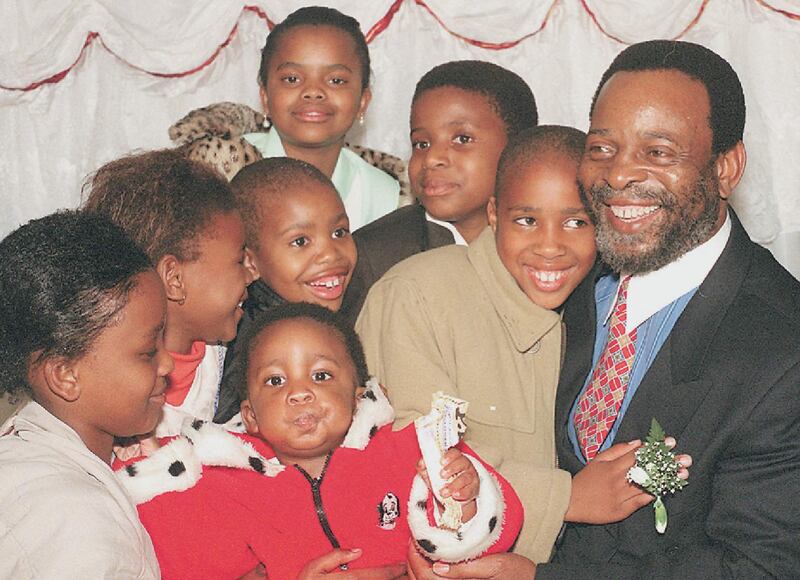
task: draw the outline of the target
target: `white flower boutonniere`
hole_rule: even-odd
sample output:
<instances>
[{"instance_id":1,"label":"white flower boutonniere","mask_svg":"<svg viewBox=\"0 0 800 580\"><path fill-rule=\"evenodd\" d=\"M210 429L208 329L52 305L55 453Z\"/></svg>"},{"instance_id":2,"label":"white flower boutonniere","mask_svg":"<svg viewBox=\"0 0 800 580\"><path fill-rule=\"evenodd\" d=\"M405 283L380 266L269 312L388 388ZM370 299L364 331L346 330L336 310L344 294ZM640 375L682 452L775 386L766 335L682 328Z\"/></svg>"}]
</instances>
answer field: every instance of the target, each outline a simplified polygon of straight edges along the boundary
<instances>
[{"instance_id":1,"label":"white flower boutonniere","mask_svg":"<svg viewBox=\"0 0 800 580\"><path fill-rule=\"evenodd\" d=\"M627 479L641 487L656 497L653 507L655 514L655 527L658 533L663 534L667 526L667 511L662 499L663 495L681 490L688 482L677 477L679 466L675 459L675 455L664 442L666 435L657 420L653 418L648 436L644 445L636 451L636 464L627 472Z\"/></svg>"}]
</instances>

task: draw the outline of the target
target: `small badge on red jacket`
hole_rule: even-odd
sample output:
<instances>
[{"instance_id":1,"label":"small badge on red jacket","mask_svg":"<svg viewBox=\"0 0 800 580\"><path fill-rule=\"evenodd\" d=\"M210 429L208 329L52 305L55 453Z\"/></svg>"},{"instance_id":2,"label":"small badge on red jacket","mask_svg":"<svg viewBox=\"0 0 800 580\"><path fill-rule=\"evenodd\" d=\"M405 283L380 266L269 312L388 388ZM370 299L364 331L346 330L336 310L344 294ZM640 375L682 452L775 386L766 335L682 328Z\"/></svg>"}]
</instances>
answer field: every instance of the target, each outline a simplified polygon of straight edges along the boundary
<instances>
[{"instance_id":1,"label":"small badge on red jacket","mask_svg":"<svg viewBox=\"0 0 800 580\"><path fill-rule=\"evenodd\" d=\"M378 504L377 509L379 516L378 524L381 529L388 530L393 530L396 525L396 521L400 515L400 510L399 501L396 495L390 492L384 496L382 501Z\"/></svg>"}]
</instances>

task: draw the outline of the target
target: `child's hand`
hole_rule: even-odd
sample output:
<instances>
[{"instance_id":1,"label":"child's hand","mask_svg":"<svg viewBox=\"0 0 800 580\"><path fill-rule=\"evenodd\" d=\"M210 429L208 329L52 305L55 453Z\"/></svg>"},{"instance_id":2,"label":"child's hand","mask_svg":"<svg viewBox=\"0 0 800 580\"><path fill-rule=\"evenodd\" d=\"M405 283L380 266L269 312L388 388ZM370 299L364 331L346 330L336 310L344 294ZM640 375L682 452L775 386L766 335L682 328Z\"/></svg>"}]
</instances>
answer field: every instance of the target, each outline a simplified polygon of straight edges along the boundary
<instances>
[{"instance_id":1,"label":"child's hand","mask_svg":"<svg viewBox=\"0 0 800 580\"><path fill-rule=\"evenodd\" d=\"M114 446L113 450L117 460L123 462L143 456L148 457L155 451L160 448L160 444L154 434L132 437L118 440Z\"/></svg>"},{"instance_id":2,"label":"child's hand","mask_svg":"<svg viewBox=\"0 0 800 580\"><path fill-rule=\"evenodd\" d=\"M362 555L362 550L357 548L348 550L342 549L334 550L308 563L303 569L298 577L299 580L313 580L326 575L336 575L338 580L356 580L360 579L385 580L393 580L406 577L406 566L402 564L387 565L379 568L361 569L350 571L342 570L341 566L358 559Z\"/></svg>"},{"instance_id":3,"label":"child's hand","mask_svg":"<svg viewBox=\"0 0 800 580\"><path fill-rule=\"evenodd\" d=\"M452 497L459 502L463 502L462 509L462 522L468 521L476 514L476 504L475 499L479 492L479 478L477 472L471 462L465 457L461 451L455 448L451 448L444 455L442 459L442 469L440 473L441 477L445 479L455 478L440 489L440 493L443 498ZM430 489L430 483L424 461L420 460L417 466L417 471Z\"/></svg>"}]
</instances>

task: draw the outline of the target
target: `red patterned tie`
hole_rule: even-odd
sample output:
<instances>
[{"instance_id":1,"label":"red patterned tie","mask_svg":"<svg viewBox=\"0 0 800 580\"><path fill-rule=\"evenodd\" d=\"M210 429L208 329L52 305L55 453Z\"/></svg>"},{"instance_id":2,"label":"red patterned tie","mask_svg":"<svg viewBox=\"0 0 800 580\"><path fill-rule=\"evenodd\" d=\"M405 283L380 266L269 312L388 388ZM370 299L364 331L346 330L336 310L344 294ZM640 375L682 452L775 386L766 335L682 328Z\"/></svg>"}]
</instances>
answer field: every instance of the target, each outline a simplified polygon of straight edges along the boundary
<instances>
[{"instance_id":1,"label":"red patterned tie","mask_svg":"<svg viewBox=\"0 0 800 580\"><path fill-rule=\"evenodd\" d=\"M621 281L616 305L610 319L609 337L605 348L595 368L588 386L579 398L574 421L579 444L587 460L592 459L597 453L617 418L628 384L635 354L636 328L626 334L625 329L627 317L627 291L630 275Z\"/></svg>"}]
</instances>

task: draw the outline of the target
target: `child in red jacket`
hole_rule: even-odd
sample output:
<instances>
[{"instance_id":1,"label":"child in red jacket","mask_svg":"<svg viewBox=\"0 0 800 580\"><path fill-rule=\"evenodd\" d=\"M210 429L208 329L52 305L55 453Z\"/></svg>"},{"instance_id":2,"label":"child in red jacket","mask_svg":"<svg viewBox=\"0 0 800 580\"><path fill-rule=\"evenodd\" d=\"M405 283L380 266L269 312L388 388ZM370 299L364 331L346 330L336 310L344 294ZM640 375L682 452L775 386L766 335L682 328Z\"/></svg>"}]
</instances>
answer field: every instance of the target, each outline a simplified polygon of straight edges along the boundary
<instances>
[{"instance_id":1,"label":"child in red jacket","mask_svg":"<svg viewBox=\"0 0 800 580\"><path fill-rule=\"evenodd\" d=\"M511 487L462 444L444 454L441 476L448 481L439 494L457 500L462 509L462 524L457 531L447 531L431 523L438 518L423 477L416 473L421 454L414 426L392 433L393 412L378 386L358 387L366 383L366 366L358 337L335 313L311 304L289 304L273 309L241 337L244 350L237 368L243 393L242 416L250 435L236 436L199 421L185 425L184 436L163 447L155 454L118 472L138 502L140 517L152 537L164 578L204 577L235 578L263 562L270 578L294 578L326 573L311 562L335 549L360 549L361 556L349 565L354 568L378 567L405 561L409 538L413 536L420 550L430 558L456 561L510 549L522 524L522 507Z\"/></svg>"}]
</instances>

